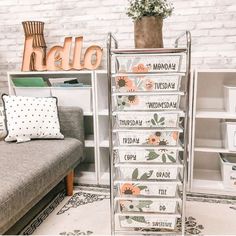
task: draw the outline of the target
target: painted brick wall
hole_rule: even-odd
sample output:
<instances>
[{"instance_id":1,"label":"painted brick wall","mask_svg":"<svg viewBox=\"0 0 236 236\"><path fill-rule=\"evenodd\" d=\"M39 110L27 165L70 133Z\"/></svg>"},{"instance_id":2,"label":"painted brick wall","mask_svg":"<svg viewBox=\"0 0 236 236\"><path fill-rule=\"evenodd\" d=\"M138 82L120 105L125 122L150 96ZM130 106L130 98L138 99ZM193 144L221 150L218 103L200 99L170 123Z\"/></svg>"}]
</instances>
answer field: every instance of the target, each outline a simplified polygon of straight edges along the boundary
<instances>
[{"instance_id":1,"label":"painted brick wall","mask_svg":"<svg viewBox=\"0 0 236 236\"><path fill-rule=\"evenodd\" d=\"M65 36L76 36L83 35L85 42L84 47L92 43L98 43L105 47L105 43L107 32L112 31L120 41L120 47L126 47L133 46L133 26L132 22L125 14L125 10L128 0L24 0L1 0L0 6L0 92L6 91L6 71L20 70L23 48L24 36L21 21L28 20L40 20L45 22L45 36L47 44L49 47L57 43L62 43ZM165 46L170 45L177 36L184 30L191 30L193 43L193 57L192 64L201 68L236 68L236 0L172 0L175 7L174 15L166 20L164 26ZM105 68L105 57L102 64Z\"/></svg>"}]
</instances>

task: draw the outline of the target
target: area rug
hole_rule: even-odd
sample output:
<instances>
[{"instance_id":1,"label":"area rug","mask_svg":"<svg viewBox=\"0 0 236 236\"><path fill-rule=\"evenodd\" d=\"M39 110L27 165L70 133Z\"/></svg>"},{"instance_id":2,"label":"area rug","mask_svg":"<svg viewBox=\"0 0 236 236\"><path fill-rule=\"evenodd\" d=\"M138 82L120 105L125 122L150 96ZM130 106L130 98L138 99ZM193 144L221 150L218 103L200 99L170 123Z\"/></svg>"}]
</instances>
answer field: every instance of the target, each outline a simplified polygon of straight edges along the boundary
<instances>
[{"instance_id":1,"label":"area rug","mask_svg":"<svg viewBox=\"0 0 236 236\"><path fill-rule=\"evenodd\" d=\"M110 235L110 212L109 207L110 203L109 196L109 191L107 188L89 187L83 187L81 186L76 188L74 195L71 197L66 197L64 192L60 193L21 233L23 235L94 235ZM186 234L197 235L236 235L236 226L235 222L236 216L236 201L230 200L201 197L188 197L187 206L186 229Z\"/></svg>"}]
</instances>

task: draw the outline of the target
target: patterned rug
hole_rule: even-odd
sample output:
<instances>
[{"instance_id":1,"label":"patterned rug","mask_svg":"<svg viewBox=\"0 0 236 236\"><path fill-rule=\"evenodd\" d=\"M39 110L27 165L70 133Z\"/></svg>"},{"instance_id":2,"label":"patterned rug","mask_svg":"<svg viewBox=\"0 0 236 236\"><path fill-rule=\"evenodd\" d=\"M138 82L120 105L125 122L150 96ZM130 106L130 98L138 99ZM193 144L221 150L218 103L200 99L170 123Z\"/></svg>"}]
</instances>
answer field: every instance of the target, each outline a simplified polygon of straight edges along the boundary
<instances>
[{"instance_id":1,"label":"patterned rug","mask_svg":"<svg viewBox=\"0 0 236 236\"><path fill-rule=\"evenodd\" d=\"M109 206L110 202L109 197L109 191L107 188L89 187L81 187L76 187L75 194L71 197L66 197L65 192L60 193L21 233L23 235L76 235L110 235L110 213ZM236 200L220 199L189 196L187 203L186 233L193 235L236 235L236 226L235 222L236 216ZM176 225L181 228L180 222Z\"/></svg>"}]
</instances>

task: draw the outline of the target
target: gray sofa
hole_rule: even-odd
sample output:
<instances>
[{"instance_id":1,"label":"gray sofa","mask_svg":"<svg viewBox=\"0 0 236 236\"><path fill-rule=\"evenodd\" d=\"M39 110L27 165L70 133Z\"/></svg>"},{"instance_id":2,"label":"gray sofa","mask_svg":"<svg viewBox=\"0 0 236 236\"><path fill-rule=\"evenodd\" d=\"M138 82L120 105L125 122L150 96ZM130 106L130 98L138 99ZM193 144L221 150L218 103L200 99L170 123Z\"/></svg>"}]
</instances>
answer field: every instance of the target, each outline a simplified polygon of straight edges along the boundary
<instances>
[{"instance_id":1,"label":"gray sofa","mask_svg":"<svg viewBox=\"0 0 236 236\"><path fill-rule=\"evenodd\" d=\"M79 164L83 157L83 144L84 140L83 119L83 114L81 108L73 108L65 107L59 109L59 114L61 130L65 137L65 140L35 140L25 143L18 144L14 143L7 143L3 141L0 141L0 234L4 233L22 217L53 188L64 178L66 178L67 195L72 195L73 189L73 169Z\"/></svg>"}]
</instances>

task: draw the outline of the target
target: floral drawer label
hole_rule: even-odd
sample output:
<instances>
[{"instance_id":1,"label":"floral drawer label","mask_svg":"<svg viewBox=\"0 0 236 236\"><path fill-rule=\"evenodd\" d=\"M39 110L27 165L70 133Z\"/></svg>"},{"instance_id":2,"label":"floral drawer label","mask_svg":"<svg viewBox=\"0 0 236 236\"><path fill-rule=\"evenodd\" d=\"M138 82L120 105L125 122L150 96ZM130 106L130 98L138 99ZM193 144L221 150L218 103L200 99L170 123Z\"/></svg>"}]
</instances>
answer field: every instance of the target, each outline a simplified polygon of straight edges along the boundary
<instances>
[{"instance_id":1,"label":"floral drawer label","mask_svg":"<svg viewBox=\"0 0 236 236\"><path fill-rule=\"evenodd\" d=\"M147 145L160 146L173 146L177 145L177 143L179 136L179 132L177 131L149 132L151 131L136 132L138 131L133 132L129 131L121 131L118 133L119 141L120 145L144 145L149 146Z\"/></svg>"},{"instance_id":2,"label":"floral drawer label","mask_svg":"<svg viewBox=\"0 0 236 236\"><path fill-rule=\"evenodd\" d=\"M177 201L176 200L160 199L162 200L150 200L146 199L148 200L120 200L119 203L120 208L121 212L150 212L169 213L175 213L177 205Z\"/></svg>"},{"instance_id":3,"label":"floral drawer label","mask_svg":"<svg viewBox=\"0 0 236 236\"><path fill-rule=\"evenodd\" d=\"M117 116L117 120L119 127L146 127L177 127L178 123L179 117L177 113L156 113L151 112L147 113L128 113L118 114Z\"/></svg>"},{"instance_id":4,"label":"floral drawer label","mask_svg":"<svg viewBox=\"0 0 236 236\"><path fill-rule=\"evenodd\" d=\"M119 158L120 162L149 162L168 163L175 163L178 155L178 151L177 150L159 149L145 149L137 150L129 149L125 150L119 149L121 150L117 150L117 154Z\"/></svg>"},{"instance_id":5,"label":"floral drawer label","mask_svg":"<svg viewBox=\"0 0 236 236\"><path fill-rule=\"evenodd\" d=\"M175 229L176 219L177 221L176 216L162 217L164 216L142 216L136 215L138 216L131 215L128 215L124 216L119 216L120 223L121 227L150 227L162 229Z\"/></svg>"},{"instance_id":6,"label":"floral drawer label","mask_svg":"<svg viewBox=\"0 0 236 236\"><path fill-rule=\"evenodd\" d=\"M141 180L149 180L147 179L153 180L157 179L158 180L172 180L177 179L177 175L178 173L179 167L174 165L164 166L158 165L160 166L152 167L145 167L141 166L137 168L131 167L120 166L116 168L119 170L119 174L120 178L124 179Z\"/></svg>"},{"instance_id":7,"label":"floral drawer label","mask_svg":"<svg viewBox=\"0 0 236 236\"><path fill-rule=\"evenodd\" d=\"M133 77L129 76L130 77L123 75L125 76L118 76L115 78L116 82L116 90L119 92L141 91L178 91L179 89L181 77L177 75L169 76L158 75L154 77L155 76L136 76L138 77L131 76Z\"/></svg>"},{"instance_id":8,"label":"floral drawer label","mask_svg":"<svg viewBox=\"0 0 236 236\"><path fill-rule=\"evenodd\" d=\"M130 95L120 95L116 96L116 103L118 110L175 110L179 108L179 103L180 95L141 95L134 94Z\"/></svg>"},{"instance_id":9,"label":"floral drawer label","mask_svg":"<svg viewBox=\"0 0 236 236\"><path fill-rule=\"evenodd\" d=\"M153 183L149 182L141 183L137 183L127 182L119 185L121 195L125 195L142 196L154 196L169 197L173 197L176 195L177 187L177 183L171 183L163 182L165 183L157 182Z\"/></svg>"},{"instance_id":10,"label":"floral drawer label","mask_svg":"<svg viewBox=\"0 0 236 236\"><path fill-rule=\"evenodd\" d=\"M118 71L121 72L146 73L149 72L176 72L180 70L180 65L181 55L157 55L159 56L154 55L150 55L148 56L133 56L117 57L118 63Z\"/></svg>"}]
</instances>

